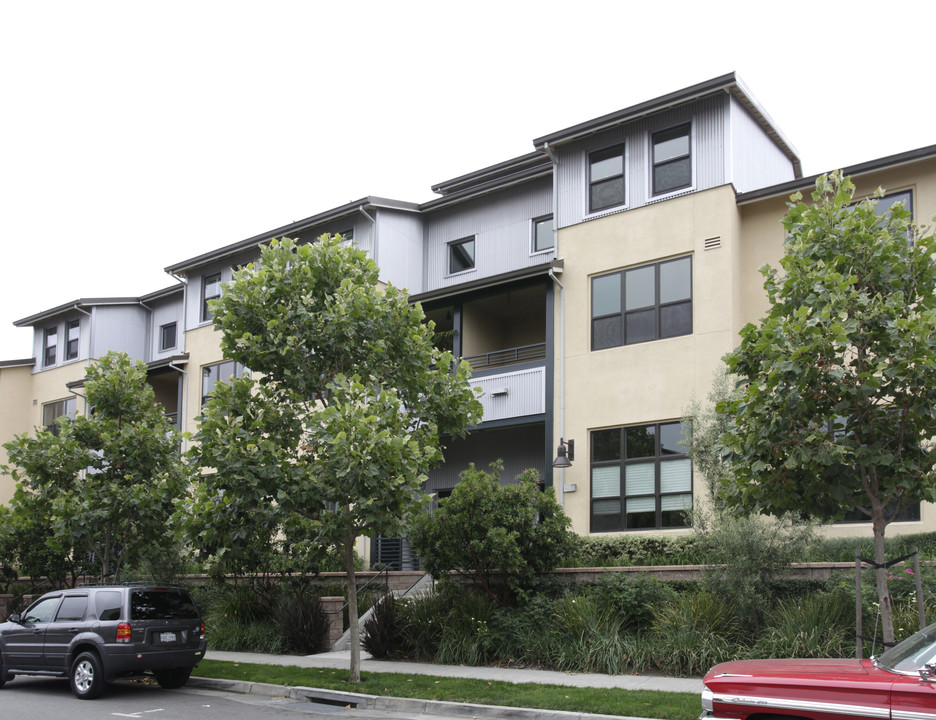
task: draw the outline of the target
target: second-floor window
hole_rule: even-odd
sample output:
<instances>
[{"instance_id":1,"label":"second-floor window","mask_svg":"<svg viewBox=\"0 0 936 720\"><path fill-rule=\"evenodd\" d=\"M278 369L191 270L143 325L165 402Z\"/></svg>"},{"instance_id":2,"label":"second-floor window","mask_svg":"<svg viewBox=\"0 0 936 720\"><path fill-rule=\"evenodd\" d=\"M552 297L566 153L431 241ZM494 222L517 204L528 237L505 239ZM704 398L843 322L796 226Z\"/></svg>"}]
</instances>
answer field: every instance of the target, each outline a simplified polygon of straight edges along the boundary
<instances>
[{"instance_id":1,"label":"second-floor window","mask_svg":"<svg viewBox=\"0 0 936 720\"><path fill-rule=\"evenodd\" d=\"M692 332L692 271L691 256L638 267L592 278L592 351L689 334Z\"/></svg>"},{"instance_id":2,"label":"second-floor window","mask_svg":"<svg viewBox=\"0 0 936 720\"><path fill-rule=\"evenodd\" d=\"M690 124L685 124L653 134L652 141L652 191L654 196L671 192L692 186L692 174L690 144Z\"/></svg>"},{"instance_id":3,"label":"second-floor window","mask_svg":"<svg viewBox=\"0 0 936 720\"><path fill-rule=\"evenodd\" d=\"M537 218L533 220L533 253L542 252L553 248L555 243L554 234L553 215Z\"/></svg>"},{"instance_id":4,"label":"second-floor window","mask_svg":"<svg viewBox=\"0 0 936 720\"><path fill-rule=\"evenodd\" d=\"M475 237L471 236L449 243L448 248L448 270L449 274L454 274L475 268Z\"/></svg>"},{"instance_id":5,"label":"second-floor window","mask_svg":"<svg viewBox=\"0 0 936 720\"><path fill-rule=\"evenodd\" d=\"M55 365L56 361L57 335L57 327L50 327L45 329L43 337L43 367Z\"/></svg>"},{"instance_id":6,"label":"second-floor window","mask_svg":"<svg viewBox=\"0 0 936 720\"><path fill-rule=\"evenodd\" d=\"M165 350L175 348L177 344L177 324L175 322L171 323L165 324L160 327L160 350Z\"/></svg>"},{"instance_id":7,"label":"second-floor window","mask_svg":"<svg viewBox=\"0 0 936 720\"><path fill-rule=\"evenodd\" d=\"M590 153L588 158L589 212L595 212L614 207L624 205L626 201L624 150L624 145L623 144Z\"/></svg>"},{"instance_id":8,"label":"second-floor window","mask_svg":"<svg viewBox=\"0 0 936 720\"><path fill-rule=\"evenodd\" d=\"M68 322L66 326L66 360L76 359L79 354L79 345L80 321L76 319Z\"/></svg>"},{"instance_id":9,"label":"second-floor window","mask_svg":"<svg viewBox=\"0 0 936 720\"><path fill-rule=\"evenodd\" d=\"M209 300L215 299L221 296L221 272L203 276L202 286L201 319L204 323L213 319L213 314L209 308Z\"/></svg>"},{"instance_id":10,"label":"second-floor window","mask_svg":"<svg viewBox=\"0 0 936 720\"><path fill-rule=\"evenodd\" d=\"M74 418L76 414L76 398L73 397L42 405L42 423L45 428L54 434L58 435L58 419L62 417Z\"/></svg>"},{"instance_id":11,"label":"second-floor window","mask_svg":"<svg viewBox=\"0 0 936 720\"><path fill-rule=\"evenodd\" d=\"M204 405L211 393L217 383L222 382L228 382L235 378L242 377L247 371L243 365L234 361L225 361L202 367L202 405Z\"/></svg>"}]
</instances>

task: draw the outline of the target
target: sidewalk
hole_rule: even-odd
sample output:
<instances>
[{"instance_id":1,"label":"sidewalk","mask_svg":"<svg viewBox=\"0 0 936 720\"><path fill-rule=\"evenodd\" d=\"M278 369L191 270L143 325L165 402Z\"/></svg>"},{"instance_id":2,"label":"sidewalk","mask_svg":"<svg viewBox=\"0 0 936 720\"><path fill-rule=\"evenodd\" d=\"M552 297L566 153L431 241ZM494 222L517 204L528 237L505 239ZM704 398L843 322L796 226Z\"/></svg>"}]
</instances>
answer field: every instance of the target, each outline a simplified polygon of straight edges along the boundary
<instances>
[{"instance_id":1,"label":"sidewalk","mask_svg":"<svg viewBox=\"0 0 936 720\"><path fill-rule=\"evenodd\" d=\"M370 696L350 692L318 691L312 688L288 688L255 683L204 679L193 677L190 682L192 686L268 696L287 696L294 699L324 702L339 702L350 707L443 716L456 716L502 720L513 718L524 720L613 720L616 716L525 709ZM540 683L575 687L616 688L631 690L652 690L701 694L702 682L700 678L675 678L652 675L611 675L591 673L575 673L530 669L438 665L423 663L373 660L362 650L361 671L427 675L503 681L514 683ZM205 655L208 659L232 662L320 668L349 669L350 651L330 652L307 656L273 655L253 653L210 651Z\"/></svg>"}]
</instances>

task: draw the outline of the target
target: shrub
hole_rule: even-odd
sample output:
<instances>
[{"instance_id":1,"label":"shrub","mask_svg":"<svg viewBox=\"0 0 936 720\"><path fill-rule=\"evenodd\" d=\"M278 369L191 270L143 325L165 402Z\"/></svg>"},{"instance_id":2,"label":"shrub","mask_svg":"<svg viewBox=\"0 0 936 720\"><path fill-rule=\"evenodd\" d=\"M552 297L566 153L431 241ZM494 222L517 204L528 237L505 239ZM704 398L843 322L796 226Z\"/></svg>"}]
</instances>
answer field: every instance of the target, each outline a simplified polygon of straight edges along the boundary
<instances>
[{"instance_id":1,"label":"shrub","mask_svg":"<svg viewBox=\"0 0 936 720\"><path fill-rule=\"evenodd\" d=\"M570 596L560 601L556 609L561 634L558 647L555 652L557 667L562 670L582 672L597 672L611 674L619 674L630 670L626 648L624 623L616 611L610 606L603 606L595 596Z\"/></svg>"},{"instance_id":2,"label":"shrub","mask_svg":"<svg viewBox=\"0 0 936 720\"><path fill-rule=\"evenodd\" d=\"M278 598L274 614L280 635L287 651L305 655L324 651L328 649L327 644L329 628L329 620L318 597L299 590L284 591Z\"/></svg>"},{"instance_id":3,"label":"shrub","mask_svg":"<svg viewBox=\"0 0 936 720\"><path fill-rule=\"evenodd\" d=\"M751 655L757 657L785 657L814 658L855 656L854 625L854 599L839 590L782 601L767 614L767 626L751 650Z\"/></svg>"},{"instance_id":4,"label":"shrub","mask_svg":"<svg viewBox=\"0 0 936 720\"><path fill-rule=\"evenodd\" d=\"M600 577L591 592L599 604L613 611L627 630L637 632L648 629L652 621L654 608L671 601L675 596L675 589L653 577L645 574L633 576L623 573L610 573Z\"/></svg>"},{"instance_id":5,"label":"shrub","mask_svg":"<svg viewBox=\"0 0 936 720\"><path fill-rule=\"evenodd\" d=\"M704 674L712 665L730 659L737 654L742 636L733 606L725 599L731 595L716 597L705 591L680 594L674 601L656 609L649 640L655 665L664 672L676 675Z\"/></svg>"},{"instance_id":6,"label":"shrub","mask_svg":"<svg viewBox=\"0 0 936 720\"><path fill-rule=\"evenodd\" d=\"M398 613L396 600L392 594L387 594L372 606L373 611L371 615L363 624L362 646L373 658L382 659L402 656L405 647L400 614Z\"/></svg>"},{"instance_id":7,"label":"shrub","mask_svg":"<svg viewBox=\"0 0 936 720\"><path fill-rule=\"evenodd\" d=\"M505 604L527 593L538 575L561 564L570 547L573 536L569 529L570 522L552 494L539 491L537 471L527 470L517 478L517 483L501 486L498 479L503 463L493 463L489 472L478 470L472 465L466 470L448 498L441 500L435 513L418 515L410 532L410 538L427 571L441 582L448 582L452 572L469 578L473 585L499 604Z\"/></svg>"}]
</instances>

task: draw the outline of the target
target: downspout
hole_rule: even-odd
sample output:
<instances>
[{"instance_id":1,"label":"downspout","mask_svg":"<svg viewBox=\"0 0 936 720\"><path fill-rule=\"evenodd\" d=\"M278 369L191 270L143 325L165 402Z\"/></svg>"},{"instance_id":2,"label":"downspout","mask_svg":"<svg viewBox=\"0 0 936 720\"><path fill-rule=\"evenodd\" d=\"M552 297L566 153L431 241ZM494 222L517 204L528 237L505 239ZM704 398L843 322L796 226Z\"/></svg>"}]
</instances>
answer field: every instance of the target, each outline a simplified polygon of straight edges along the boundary
<instances>
[{"instance_id":1,"label":"downspout","mask_svg":"<svg viewBox=\"0 0 936 720\"><path fill-rule=\"evenodd\" d=\"M551 266L548 274L554 283L558 285L560 302L559 313L558 371L559 377L559 433L561 438L565 438L565 374L564 370L565 342L565 306L564 287ZM554 244L554 252L558 255L558 169L559 161L547 142L544 145L544 150L551 160L553 165L552 176L552 201ZM559 468L559 505L564 508L565 483L565 468Z\"/></svg>"},{"instance_id":2,"label":"downspout","mask_svg":"<svg viewBox=\"0 0 936 720\"><path fill-rule=\"evenodd\" d=\"M365 210L362 204L358 209L360 213L364 215L373 225L373 249L372 258L379 268L378 251L377 225L376 220L369 215Z\"/></svg>"},{"instance_id":3,"label":"downspout","mask_svg":"<svg viewBox=\"0 0 936 720\"><path fill-rule=\"evenodd\" d=\"M171 358L168 367L178 372L182 376L181 391L181 403L179 409L179 430L182 434L182 442L183 454L186 449L186 443L184 423L187 419L187 399L188 371L174 364Z\"/></svg>"}]
</instances>

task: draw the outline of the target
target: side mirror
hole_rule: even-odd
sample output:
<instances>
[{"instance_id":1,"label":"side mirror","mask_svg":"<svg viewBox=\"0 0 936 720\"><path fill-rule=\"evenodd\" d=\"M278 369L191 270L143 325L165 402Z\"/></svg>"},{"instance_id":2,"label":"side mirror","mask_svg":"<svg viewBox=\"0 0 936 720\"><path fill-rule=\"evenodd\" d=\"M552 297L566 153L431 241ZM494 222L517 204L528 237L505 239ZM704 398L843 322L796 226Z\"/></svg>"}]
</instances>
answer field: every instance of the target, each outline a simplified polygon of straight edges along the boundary
<instances>
[{"instance_id":1,"label":"side mirror","mask_svg":"<svg viewBox=\"0 0 936 720\"><path fill-rule=\"evenodd\" d=\"M936 664L928 663L919 669L919 673L921 681L926 682L936 682Z\"/></svg>"},{"instance_id":2,"label":"side mirror","mask_svg":"<svg viewBox=\"0 0 936 720\"><path fill-rule=\"evenodd\" d=\"M9 615L9 622L17 624L22 624L21 614L16 613Z\"/></svg>"}]
</instances>

